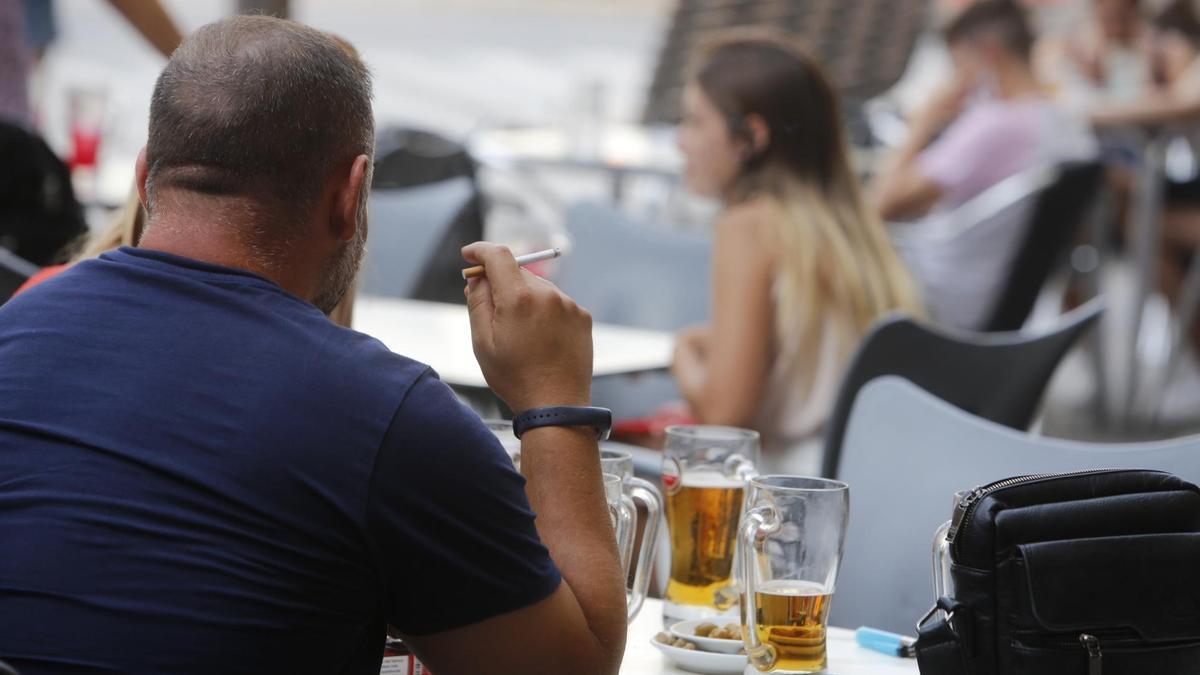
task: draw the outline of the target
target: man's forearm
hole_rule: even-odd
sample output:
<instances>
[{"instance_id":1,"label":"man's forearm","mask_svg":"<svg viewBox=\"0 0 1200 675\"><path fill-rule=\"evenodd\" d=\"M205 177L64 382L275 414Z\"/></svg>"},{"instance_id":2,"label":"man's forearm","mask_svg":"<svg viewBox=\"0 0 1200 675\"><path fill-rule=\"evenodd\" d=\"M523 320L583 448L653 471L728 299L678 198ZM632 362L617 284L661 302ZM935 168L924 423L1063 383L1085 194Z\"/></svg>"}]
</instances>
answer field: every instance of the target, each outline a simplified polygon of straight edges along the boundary
<instances>
[{"instance_id":1,"label":"man's forearm","mask_svg":"<svg viewBox=\"0 0 1200 675\"><path fill-rule=\"evenodd\" d=\"M623 653L626 629L625 576L620 565L615 538L604 495L597 442L592 431L584 428L546 427L529 430L523 435L521 468L527 479L527 496L537 516L536 524L539 534L576 598L601 651L608 671L615 672Z\"/></svg>"}]
</instances>

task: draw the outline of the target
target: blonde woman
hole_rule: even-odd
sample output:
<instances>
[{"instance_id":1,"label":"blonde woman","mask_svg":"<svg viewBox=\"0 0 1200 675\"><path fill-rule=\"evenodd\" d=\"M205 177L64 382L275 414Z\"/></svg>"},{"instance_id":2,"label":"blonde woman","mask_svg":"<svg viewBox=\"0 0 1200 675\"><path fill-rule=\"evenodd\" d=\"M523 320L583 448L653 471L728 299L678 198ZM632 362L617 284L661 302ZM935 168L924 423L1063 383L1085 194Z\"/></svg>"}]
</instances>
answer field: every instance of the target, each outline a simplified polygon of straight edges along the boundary
<instances>
[{"instance_id":1,"label":"blonde woman","mask_svg":"<svg viewBox=\"0 0 1200 675\"><path fill-rule=\"evenodd\" d=\"M703 423L752 427L762 432L764 469L813 475L819 468L819 434L829 413L846 364L871 322L887 311L922 312L915 285L889 241L882 225L865 204L848 160L837 96L819 66L790 40L769 32L734 32L709 48L684 93L684 117L678 141L686 160L686 180L693 191L720 199L724 207L715 225L713 264L713 314L711 324L686 330L678 336L673 373L696 418Z\"/></svg>"},{"instance_id":2,"label":"blonde woman","mask_svg":"<svg viewBox=\"0 0 1200 675\"><path fill-rule=\"evenodd\" d=\"M14 297L62 272L77 262L97 257L106 252L124 246L136 246L141 236L145 222L145 213L139 201L137 190L133 189L106 229L93 234L84 235L74 246L77 250L69 257L68 263L46 267L29 279L15 292ZM356 283L330 314L330 319L343 327L351 327L353 307L356 288Z\"/></svg>"}]
</instances>

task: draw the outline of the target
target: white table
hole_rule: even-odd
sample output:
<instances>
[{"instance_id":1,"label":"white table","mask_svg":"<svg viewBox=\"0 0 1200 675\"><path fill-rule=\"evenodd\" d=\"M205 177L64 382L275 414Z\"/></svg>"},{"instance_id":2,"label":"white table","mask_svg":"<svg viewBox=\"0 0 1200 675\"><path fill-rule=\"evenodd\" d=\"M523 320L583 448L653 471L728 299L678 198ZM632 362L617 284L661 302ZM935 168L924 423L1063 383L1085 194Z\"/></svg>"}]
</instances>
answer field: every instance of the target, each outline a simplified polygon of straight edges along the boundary
<instances>
[{"instance_id":1,"label":"white table","mask_svg":"<svg viewBox=\"0 0 1200 675\"><path fill-rule=\"evenodd\" d=\"M432 366L444 382L455 386L486 389L487 385L473 353L469 321L466 307L460 305L368 296L360 296L354 305L354 329L379 339L392 351ZM643 372L664 369L671 364L675 336L665 332L602 324L593 326L594 377Z\"/></svg>"},{"instance_id":2,"label":"white table","mask_svg":"<svg viewBox=\"0 0 1200 675\"><path fill-rule=\"evenodd\" d=\"M829 675L915 675L919 672L916 660L893 657L859 647L854 639L853 630L831 628L828 633ZM620 671L621 675L694 675L672 666L661 653L650 644L650 640L662 629L662 600L647 599L635 622L630 626L623 665Z\"/></svg>"},{"instance_id":3,"label":"white table","mask_svg":"<svg viewBox=\"0 0 1200 675\"><path fill-rule=\"evenodd\" d=\"M673 184L678 182L683 158L675 145L675 127L633 125L603 124L594 128L573 130L563 127L526 127L486 129L475 133L468 141L471 154L488 166L526 171L546 168L605 172L610 176L613 203L621 203L628 177L653 177Z\"/></svg>"}]
</instances>

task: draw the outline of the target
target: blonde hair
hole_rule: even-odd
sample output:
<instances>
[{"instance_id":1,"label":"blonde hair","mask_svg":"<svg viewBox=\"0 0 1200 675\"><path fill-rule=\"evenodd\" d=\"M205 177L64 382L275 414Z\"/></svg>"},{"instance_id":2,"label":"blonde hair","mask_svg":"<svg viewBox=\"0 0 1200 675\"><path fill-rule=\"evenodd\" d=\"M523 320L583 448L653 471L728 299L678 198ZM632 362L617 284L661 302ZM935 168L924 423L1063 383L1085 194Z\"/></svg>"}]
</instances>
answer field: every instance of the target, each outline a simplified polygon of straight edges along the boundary
<instances>
[{"instance_id":1,"label":"blonde hair","mask_svg":"<svg viewBox=\"0 0 1200 675\"><path fill-rule=\"evenodd\" d=\"M775 211L781 252L775 292L775 323L780 355L791 367L816 361L828 316L836 316L848 333L860 337L881 314L895 310L920 315L923 311L916 285L891 243L880 219L865 205L857 179L850 166L837 95L819 65L789 36L763 29L742 30L725 34L706 47L694 80L725 118L730 133L749 148L736 179L723 196L729 205L763 198ZM760 117L770 132L765 147L755 148L747 117Z\"/></svg>"}]
</instances>

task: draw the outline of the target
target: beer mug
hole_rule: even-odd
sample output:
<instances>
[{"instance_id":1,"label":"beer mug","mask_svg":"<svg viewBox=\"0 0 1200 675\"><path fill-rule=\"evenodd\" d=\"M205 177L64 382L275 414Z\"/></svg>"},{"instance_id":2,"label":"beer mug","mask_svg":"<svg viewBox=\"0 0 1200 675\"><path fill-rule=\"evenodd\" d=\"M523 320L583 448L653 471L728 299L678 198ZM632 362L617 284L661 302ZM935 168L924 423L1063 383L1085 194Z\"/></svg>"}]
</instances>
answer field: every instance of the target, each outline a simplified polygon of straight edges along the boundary
<instances>
[{"instance_id":1,"label":"beer mug","mask_svg":"<svg viewBox=\"0 0 1200 675\"><path fill-rule=\"evenodd\" d=\"M511 421L498 419L484 419L483 422L496 436L515 467L519 472L520 468L521 441L513 434Z\"/></svg>"},{"instance_id":2,"label":"beer mug","mask_svg":"<svg viewBox=\"0 0 1200 675\"><path fill-rule=\"evenodd\" d=\"M934 603L943 596L953 596L954 592L953 579L951 575L951 569L952 561L950 553L950 543L948 537L953 521L947 519L935 532L932 548L933 568ZM970 490L956 491L953 498L952 513L956 512L969 496L974 492ZM944 611L938 610L939 616L944 616Z\"/></svg>"},{"instance_id":3,"label":"beer mug","mask_svg":"<svg viewBox=\"0 0 1200 675\"><path fill-rule=\"evenodd\" d=\"M849 489L845 483L825 479L775 475L756 477L750 481L747 508L741 528L742 626L749 664L745 670L746 675L762 672L782 674L813 673L827 668L826 623L842 552L849 511Z\"/></svg>"},{"instance_id":4,"label":"beer mug","mask_svg":"<svg viewBox=\"0 0 1200 675\"><path fill-rule=\"evenodd\" d=\"M633 544L636 532L636 508L632 499L625 492L623 479L619 475L604 473L602 475L606 499L609 510L610 518L614 528L618 550L623 570L627 579L629 571L632 555Z\"/></svg>"},{"instance_id":5,"label":"beer mug","mask_svg":"<svg viewBox=\"0 0 1200 675\"><path fill-rule=\"evenodd\" d=\"M639 612L648 592L659 527L662 499L658 490L652 483L634 476L633 457L628 451L611 449L601 449L601 468L603 473L617 475L622 479L624 493L636 503L640 503L646 512L640 550L627 593L628 620L632 622ZM630 573L627 568L625 577L629 580Z\"/></svg>"},{"instance_id":6,"label":"beer mug","mask_svg":"<svg viewBox=\"0 0 1200 675\"><path fill-rule=\"evenodd\" d=\"M662 473L671 546L671 570L664 607L664 621L669 625L675 621L719 615L730 610L737 603L737 591L733 581L738 522L743 509L746 481L754 475L759 456L759 434L754 431L729 427L693 425L667 427Z\"/></svg>"}]
</instances>

